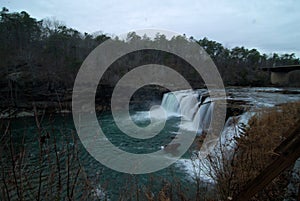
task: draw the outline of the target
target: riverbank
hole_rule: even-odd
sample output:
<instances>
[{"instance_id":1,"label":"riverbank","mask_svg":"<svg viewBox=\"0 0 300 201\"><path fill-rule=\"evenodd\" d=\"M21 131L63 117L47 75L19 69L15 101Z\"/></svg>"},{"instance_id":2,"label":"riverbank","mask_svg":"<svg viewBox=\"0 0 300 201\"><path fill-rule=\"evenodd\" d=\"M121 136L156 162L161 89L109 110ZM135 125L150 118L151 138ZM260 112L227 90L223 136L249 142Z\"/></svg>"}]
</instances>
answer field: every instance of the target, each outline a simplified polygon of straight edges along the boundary
<instances>
[{"instance_id":1,"label":"riverbank","mask_svg":"<svg viewBox=\"0 0 300 201\"><path fill-rule=\"evenodd\" d=\"M47 114L62 114L71 113L72 109L72 90L67 90L63 91L58 91L54 93L42 93L44 94L37 93L33 96L20 96L18 101L11 101L7 98L3 98L0 102L0 119L24 117L29 116L35 116L35 110L37 115ZM285 95L293 95L298 96L300 93L300 88L286 88L264 87L244 88L246 87L226 87L227 105L227 118L236 115L243 113L247 105L252 106L255 98L251 98L251 93L271 94ZM142 88L135 93L131 100L131 109L136 110L144 110L150 109L153 104L160 104L164 93L169 92L165 89L157 86L148 86ZM95 100L95 109L97 113L100 113L110 111L110 105L111 95L113 91L113 88L108 86L102 86L98 88ZM241 93L248 92L247 94L243 95L239 98L233 98L235 95L235 91L240 91ZM8 95L2 94L2 98ZM285 103L282 99L281 103ZM265 105L269 104L267 101Z\"/></svg>"},{"instance_id":2,"label":"riverbank","mask_svg":"<svg viewBox=\"0 0 300 201\"><path fill-rule=\"evenodd\" d=\"M294 103L289 103L277 105L277 106L256 111L252 118L250 118L247 124L237 124L236 126L238 134L233 137L235 138L229 138L223 145L222 149L222 154L217 156L213 155L209 159L210 166L213 173L211 175L216 183L217 188L222 200L232 197L242 191L245 185L259 175L263 169L276 159L278 155L275 150L277 146L288 137L290 129L296 126L296 124L300 119L300 102L292 102ZM291 166L277 177L265 188L254 196L252 200L297 200L298 197L299 179L297 184L295 183L288 187L291 181L299 177L299 169L295 169ZM228 148L225 144L229 143L233 145L232 150L230 155L228 155ZM288 195L288 191L292 188L294 193Z\"/></svg>"}]
</instances>

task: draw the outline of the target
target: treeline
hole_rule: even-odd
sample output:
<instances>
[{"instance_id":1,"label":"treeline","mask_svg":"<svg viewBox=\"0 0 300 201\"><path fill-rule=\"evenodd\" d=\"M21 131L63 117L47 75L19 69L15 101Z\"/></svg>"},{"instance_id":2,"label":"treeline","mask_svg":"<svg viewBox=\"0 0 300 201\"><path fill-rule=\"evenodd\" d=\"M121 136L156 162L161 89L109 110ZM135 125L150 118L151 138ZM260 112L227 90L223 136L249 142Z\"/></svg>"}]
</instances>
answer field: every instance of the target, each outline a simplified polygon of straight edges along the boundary
<instances>
[{"instance_id":1,"label":"treeline","mask_svg":"<svg viewBox=\"0 0 300 201\"><path fill-rule=\"evenodd\" d=\"M1 79L0 84L0 88L3 92L9 90L16 94L25 89L30 90L31 92L43 90L53 91L71 89L78 70L81 64L88 54L98 45L109 38L108 34L99 33L95 34L81 33L75 29L71 28L56 20L38 20L31 17L26 11L18 12L10 12L4 7L0 13L0 75ZM237 47L230 49L217 42L205 38L198 40L192 37L188 38L181 36L185 39L196 42L203 47L212 58L217 66L224 81L225 85L262 86L269 85L269 74L258 69L265 66L300 64L300 60L293 54L286 54L280 55L275 53L267 55L261 53L255 49L249 49L242 47ZM149 40L149 38L137 36L134 32L128 35L128 40ZM167 38L163 35L158 35L152 40L159 42ZM184 68L184 66L180 66L177 68Z\"/></svg>"},{"instance_id":2,"label":"treeline","mask_svg":"<svg viewBox=\"0 0 300 201\"><path fill-rule=\"evenodd\" d=\"M70 87L82 62L92 49L109 37L101 33L95 36L85 33L83 34L74 29L66 27L64 24L56 20L37 20L24 11L17 13L9 13L8 9L3 8L0 14L0 69L1 77L25 82L30 78L32 86L39 86L47 84L49 88L54 87Z\"/></svg>"}]
</instances>

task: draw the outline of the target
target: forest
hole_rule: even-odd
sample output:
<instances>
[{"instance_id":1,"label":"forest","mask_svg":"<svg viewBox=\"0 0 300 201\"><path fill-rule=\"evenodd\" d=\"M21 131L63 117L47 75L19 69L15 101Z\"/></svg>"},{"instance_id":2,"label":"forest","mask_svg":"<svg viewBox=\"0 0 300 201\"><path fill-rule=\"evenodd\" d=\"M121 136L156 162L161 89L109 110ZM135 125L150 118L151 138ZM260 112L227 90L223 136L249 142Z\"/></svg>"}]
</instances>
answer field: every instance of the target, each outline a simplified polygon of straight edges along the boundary
<instances>
[{"instance_id":1,"label":"forest","mask_svg":"<svg viewBox=\"0 0 300 201\"><path fill-rule=\"evenodd\" d=\"M55 19L45 19L41 20L31 17L30 14L24 11L20 12L10 12L5 6L0 13L0 80L0 93L6 102L17 104L18 100L31 99L38 101L38 99L45 99L49 100L49 94L53 93L64 94L71 91L77 72L87 55L96 47L107 39L119 40L118 38L102 32L91 33L82 33L72 28L67 27L65 24ZM242 47L227 48L217 41L212 41L205 37L201 39L197 39L193 37L187 38L184 33L182 36L177 36L175 39L181 38L195 42L202 46L214 61L226 86L270 86L269 73L259 70L263 67L300 64L300 59L293 54L262 53L255 49L249 49ZM177 62L165 56L168 61L163 63L184 71L185 65L181 62ZM135 40L150 40L146 35L142 37L133 32L128 34L126 41ZM158 33L153 40L155 42L163 42L167 37ZM194 86L198 88L204 87L200 79L194 78ZM135 59L131 57L127 57L121 61L129 64ZM115 74L125 71L118 67L111 73ZM108 77L106 84L110 85L111 77Z\"/></svg>"}]
</instances>

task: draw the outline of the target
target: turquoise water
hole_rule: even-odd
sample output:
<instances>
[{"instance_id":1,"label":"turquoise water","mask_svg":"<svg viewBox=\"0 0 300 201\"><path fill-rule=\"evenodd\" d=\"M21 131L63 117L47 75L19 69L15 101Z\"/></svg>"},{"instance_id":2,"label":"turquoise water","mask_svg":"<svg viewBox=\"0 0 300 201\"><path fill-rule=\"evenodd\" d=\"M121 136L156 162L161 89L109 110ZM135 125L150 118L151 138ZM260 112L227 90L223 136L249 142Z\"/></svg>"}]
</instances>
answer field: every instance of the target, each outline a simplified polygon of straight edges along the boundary
<instances>
[{"instance_id":1,"label":"turquoise water","mask_svg":"<svg viewBox=\"0 0 300 201\"><path fill-rule=\"evenodd\" d=\"M145 191L150 188L156 195L167 182L169 182L194 198L196 186L190 175L184 171L184 167L178 164L174 164L167 168L154 173L141 175L130 175L112 170L104 166L93 158L85 149L81 144L76 133L71 115L66 115L62 116L58 114L53 116L45 116L41 122L41 129L42 136L49 132L50 138L46 139L45 143L50 144L56 139L58 152L62 151L67 146L71 147L74 146L74 141L73 136L78 142L79 157L88 177L96 188L100 189L105 192L106 196L113 200L119 199L121 195L130 200L129 197L136 197L136 190L137 186L141 191ZM160 150L161 146L170 142L177 133L178 127L179 117L169 117L164 128L157 136L147 140L142 140L131 138L118 129L110 113L103 113L98 115L99 123L107 138L117 147L125 151L133 153L148 153ZM30 117L14 119L11 123L11 129L15 148L20 146L24 140L30 163L30 165L33 169L38 166L39 156L39 134L34 118ZM148 112L132 112L131 116L134 122L141 127L146 126L150 123ZM190 155L189 151L183 156L188 159ZM141 200L145 193L140 192Z\"/></svg>"},{"instance_id":2,"label":"turquoise water","mask_svg":"<svg viewBox=\"0 0 300 201\"><path fill-rule=\"evenodd\" d=\"M104 133L111 143L112 142L115 146L125 151L138 154L145 153L149 153L154 152L160 150L161 146L169 143L172 139L171 137L176 135L178 130L178 124L181 118L177 117L173 117L168 119L165 125L165 129L164 129L158 134L152 138L144 140L130 137L119 130L112 117L113 116L108 113L99 116L99 121L102 129ZM136 112L131 115L133 120L138 126L143 127L149 125L150 121L149 117L148 112L143 112L139 111L141 112Z\"/></svg>"}]
</instances>

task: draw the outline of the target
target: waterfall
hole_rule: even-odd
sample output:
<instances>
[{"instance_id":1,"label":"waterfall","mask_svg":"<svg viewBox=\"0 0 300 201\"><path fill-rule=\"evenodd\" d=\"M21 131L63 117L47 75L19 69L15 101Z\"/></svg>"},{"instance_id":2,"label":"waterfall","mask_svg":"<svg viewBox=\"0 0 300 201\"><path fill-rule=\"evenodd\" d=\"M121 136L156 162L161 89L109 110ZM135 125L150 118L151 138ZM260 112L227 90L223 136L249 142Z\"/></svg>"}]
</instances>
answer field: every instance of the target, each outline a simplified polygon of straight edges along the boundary
<instances>
[{"instance_id":1,"label":"waterfall","mask_svg":"<svg viewBox=\"0 0 300 201\"><path fill-rule=\"evenodd\" d=\"M175 114L177 114L178 113L179 103L175 95L176 94L170 93L166 93L168 94L164 94L162 102L162 106L166 111L168 115Z\"/></svg>"},{"instance_id":2,"label":"waterfall","mask_svg":"<svg viewBox=\"0 0 300 201\"><path fill-rule=\"evenodd\" d=\"M187 120L192 120L198 108L195 108L198 102L198 95L196 94L188 94L187 96L183 97L180 103L180 114Z\"/></svg>"},{"instance_id":3,"label":"waterfall","mask_svg":"<svg viewBox=\"0 0 300 201\"><path fill-rule=\"evenodd\" d=\"M164 94L161 106L164 108L168 116L182 116L184 121L182 127L187 130L196 130L200 134L208 129L210 124L214 105L210 98L206 96L202 96L205 92L189 91L175 91L177 92L172 92Z\"/></svg>"},{"instance_id":4,"label":"waterfall","mask_svg":"<svg viewBox=\"0 0 300 201\"><path fill-rule=\"evenodd\" d=\"M213 109L213 104L212 104L209 102L205 102L201 105L200 105L198 110L195 116L195 117L192 122L192 128L195 129L197 129L201 134L204 130L205 132L209 127L210 122L211 118L211 114ZM207 99L209 99L208 97Z\"/></svg>"}]
</instances>

